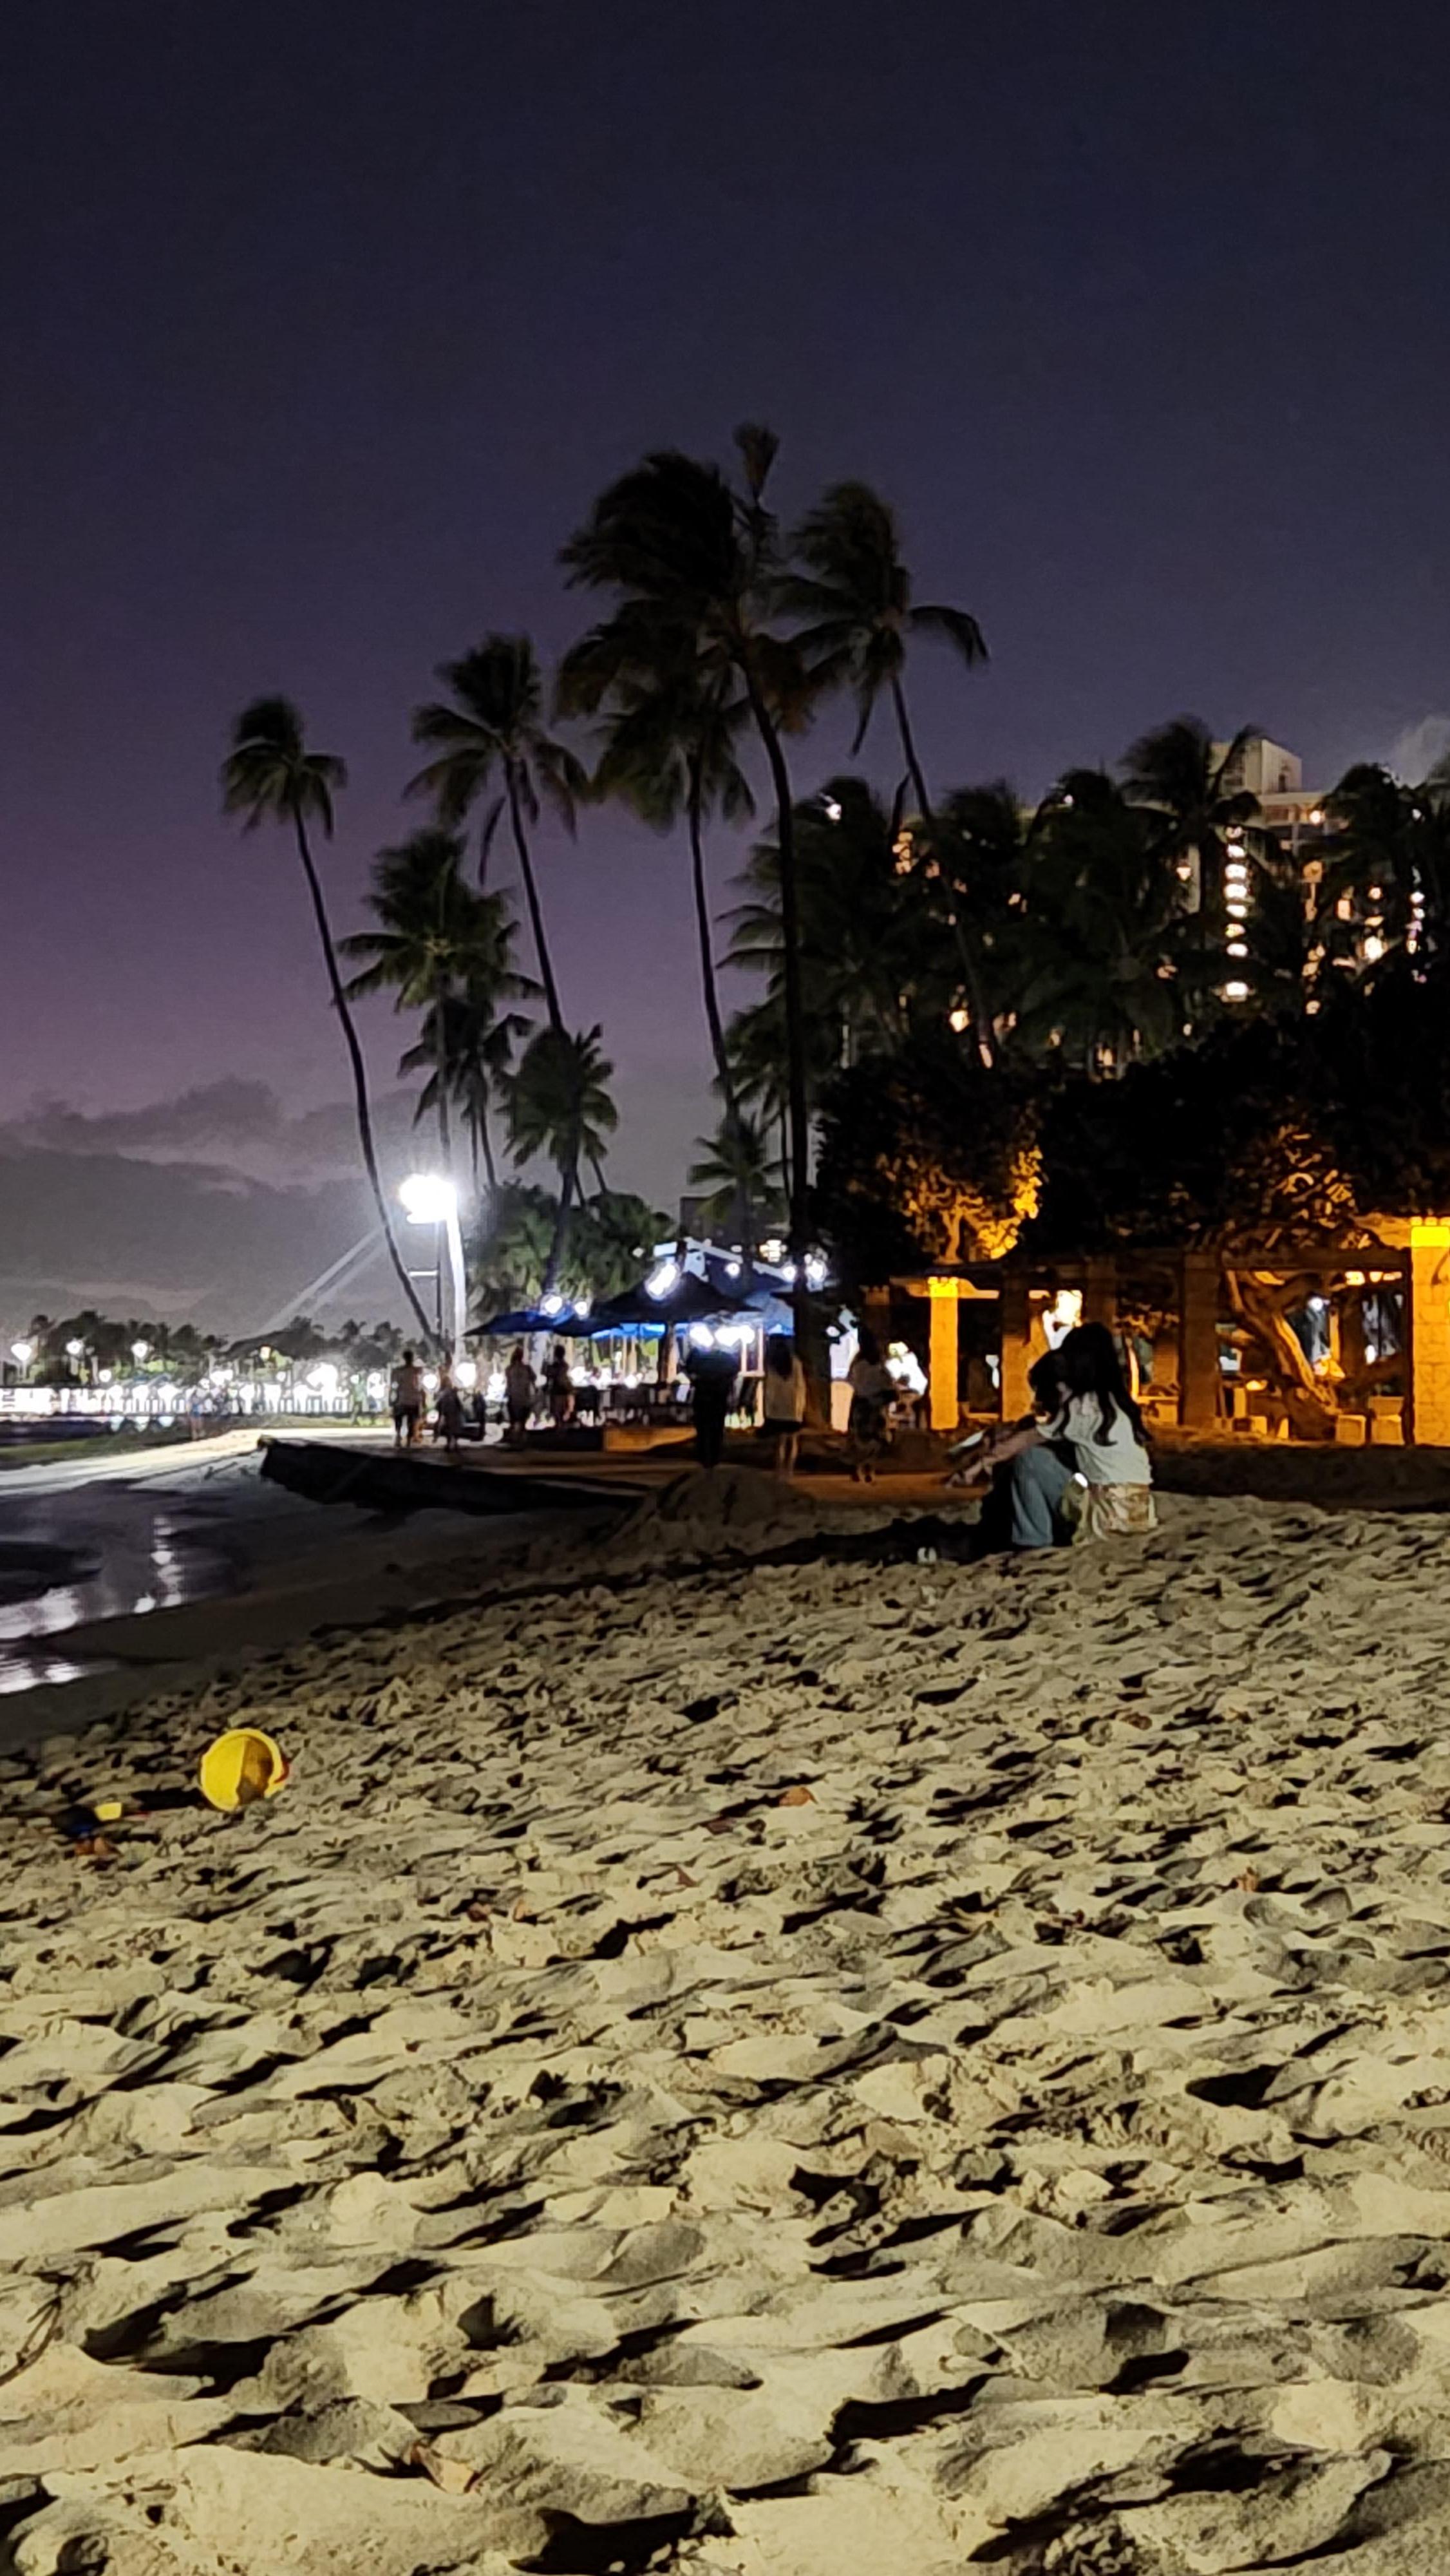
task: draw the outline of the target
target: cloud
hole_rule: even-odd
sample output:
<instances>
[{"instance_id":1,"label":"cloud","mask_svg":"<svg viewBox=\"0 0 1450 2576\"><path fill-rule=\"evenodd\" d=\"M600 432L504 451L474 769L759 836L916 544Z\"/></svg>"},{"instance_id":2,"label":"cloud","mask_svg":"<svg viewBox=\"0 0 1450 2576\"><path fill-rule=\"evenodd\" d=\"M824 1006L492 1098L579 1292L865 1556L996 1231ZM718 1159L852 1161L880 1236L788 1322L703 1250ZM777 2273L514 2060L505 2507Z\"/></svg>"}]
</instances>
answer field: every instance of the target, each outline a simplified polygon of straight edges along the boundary
<instances>
[{"instance_id":1,"label":"cloud","mask_svg":"<svg viewBox=\"0 0 1450 2576\"><path fill-rule=\"evenodd\" d=\"M1396 738L1391 748L1388 765L1396 775L1414 784L1423 781L1434 767L1450 753L1450 713L1429 713L1401 732Z\"/></svg>"},{"instance_id":2,"label":"cloud","mask_svg":"<svg viewBox=\"0 0 1450 2576\"><path fill-rule=\"evenodd\" d=\"M109 1153L145 1161L209 1163L250 1177L284 1184L344 1177L357 1169L357 1139L354 1112L342 1101L290 1114L275 1091L264 1082L229 1076L133 1109L90 1113L56 1098L41 1100L0 1132L13 1142L55 1154L82 1155ZM413 1124L414 1096L397 1091L384 1094L373 1106L380 1143L402 1155Z\"/></svg>"},{"instance_id":3,"label":"cloud","mask_svg":"<svg viewBox=\"0 0 1450 2576\"><path fill-rule=\"evenodd\" d=\"M18 1330L34 1312L65 1313L89 1304L238 1334L267 1329L303 1303L323 1316L404 1317L384 1253L373 1249L329 1291L315 1298L311 1284L375 1229L375 1216L360 1165L353 1108L344 1100L292 1111L266 1082L229 1076L132 1109L86 1111L60 1099L44 1099L0 1130L0 1325ZM694 1140L716 1117L699 1063L664 1058L623 1068L613 1084L622 1122L607 1164L609 1180L667 1210L676 1203ZM434 1151L432 1129L414 1130L415 1094L394 1088L373 1103L380 1159L388 1190Z\"/></svg>"},{"instance_id":4,"label":"cloud","mask_svg":"<svg viewBox=\"0 0 1450 2576\"><path fill-rule=\"evenodd\" d=\"M89 1305L232 1333L262 1330L312 1300L311 1287L354 1244L364 1248L358 1264L320 1304L323 1314L381 1316L396 1310L391 1274L375 1241L371 1204L361 1175L312 1187L284 1188L199 1164L106 1153L46 1150L0 1139L0 1194L5 1216L0 1245L0 1321L17 1330L36 1311L61 1314Z\"/></svg>"}]
</instances>

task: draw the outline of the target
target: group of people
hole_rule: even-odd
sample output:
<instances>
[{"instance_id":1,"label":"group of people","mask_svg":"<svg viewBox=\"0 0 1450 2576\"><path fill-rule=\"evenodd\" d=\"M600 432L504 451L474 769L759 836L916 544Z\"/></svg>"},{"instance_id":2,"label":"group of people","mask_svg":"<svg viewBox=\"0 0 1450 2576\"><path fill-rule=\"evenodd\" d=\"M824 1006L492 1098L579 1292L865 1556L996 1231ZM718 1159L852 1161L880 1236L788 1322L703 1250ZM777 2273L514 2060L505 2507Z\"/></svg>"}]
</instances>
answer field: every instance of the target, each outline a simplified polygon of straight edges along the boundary
<instances>
[{"instance_id":1,"label":"group of people","mask_svg":"<svg viewBox=\"0 0 1450 2576\"><path fill-rule=\"evenodd\" d=\"M521 1448L526 1438L529 1425L542 1399L552 1428L563 1429L573 1419L577 1406L576 1390L563 1343L556 1343L541 1375L529 1362L523 1343L517 1343L504 1372L505 1444Z\"/></svg>"},{"instance_id":2,"label":"group of people","mask_svg":"<svg viewBox=\"0 0 1450 2576\"><path fill-rule=\"evenodd\" d=\"M1118 1343L1105 1324L1077 1326L1029 1372L1032 1410L979 1445L968 1473L991 1477L981 1517L981 1544L988 1548L1032 1549L1067 1544L1079 1536L1140 1533L1155 1527L1151 1464L1141 1412L1130 1390ZM863 1328L850 1369L849 1455L854 1478L870 1482L887 1441L896 1385L871 1332ZM806 1377L790 1335L771 1335L765 1353L761 1435L782 1478L795 1471L806 1410ZM718 1342L693 1344L685 1357L697 1458L708 1469L720 1463L738 1375L738 1358ZM564 1346L557 1343L540 1376L518 1343L504 1375L507 1443L521 1447L541 1398L553 1427L564 1428L575 1411L575 1392ZM424 1375L410 1349L393 1376L391 1399L396 1447L410 1448L421 1436L425 1404ZM434 1405L437 1435L456 1456L466 1421L465 1400L446 1357L441 1363ZM472 1399L482 1425L482 1392Z\"/></svg>"},{"instance_id":3,"label":"group of people","mask_svg":"<svg viewBox=\"0 0 1450 2576\"><path fill-rule=\"evenodd\" d=\"M401 1362L393 1372L390 1399L396 1450L408 1449L420 1442L426 1410L427 1392L423 1373L413 1349L405 1349ZM445 1355L441 1360L434 1398L435 1429L450 1455L457 1455L467 1419L466 1398L456 1379L451 1358ZM481 1429L483 1417L481 1397L474 1395L474 1411Z\"/></svg>"}]
</instances>

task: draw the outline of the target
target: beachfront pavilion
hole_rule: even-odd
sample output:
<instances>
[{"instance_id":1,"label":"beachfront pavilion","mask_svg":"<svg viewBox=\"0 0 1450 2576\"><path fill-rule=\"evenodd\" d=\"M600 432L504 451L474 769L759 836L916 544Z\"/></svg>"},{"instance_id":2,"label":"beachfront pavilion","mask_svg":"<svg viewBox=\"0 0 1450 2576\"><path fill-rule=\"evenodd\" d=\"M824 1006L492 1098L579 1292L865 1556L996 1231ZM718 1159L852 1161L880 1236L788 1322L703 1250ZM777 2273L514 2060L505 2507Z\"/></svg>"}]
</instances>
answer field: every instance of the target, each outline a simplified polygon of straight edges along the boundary
<instances>
[{"instance_id":1,"label":"beachfront pavilion","mask_svg":"<svg viewBox=\"0 0 1450 2576\"><path fill-rule=\"evenodd\" d=\"M970 1353L995 1351L997 1408L1005 1421L1030 1410L1028 1371L1054 1337L1054 1320L1073 1316L1117 1326L1146 1307L1159 1316L1149 1388L1155 1412L1191 1430L1210 1431L1236 1421L1251 1429L1278 1430L1284 1418L1270 1371L1248 1365L1237 1380L1224 1367L1233 1339L1280 1353L1283 1381L1323 1408L1328 1437L1450 1446L1450 1218L1373 1218L1342 1243L1284 1241L1035 1260L1017 1254L894 1278L865 1308L884 1337L895 1298L925 1301L929 1368L931 1427L951 1433L960 1423ZM1288 1316L1307 1306L1321 1319L1323 1357L1313 1361L1291 1331Z\"/></svg>"}]
</instances>

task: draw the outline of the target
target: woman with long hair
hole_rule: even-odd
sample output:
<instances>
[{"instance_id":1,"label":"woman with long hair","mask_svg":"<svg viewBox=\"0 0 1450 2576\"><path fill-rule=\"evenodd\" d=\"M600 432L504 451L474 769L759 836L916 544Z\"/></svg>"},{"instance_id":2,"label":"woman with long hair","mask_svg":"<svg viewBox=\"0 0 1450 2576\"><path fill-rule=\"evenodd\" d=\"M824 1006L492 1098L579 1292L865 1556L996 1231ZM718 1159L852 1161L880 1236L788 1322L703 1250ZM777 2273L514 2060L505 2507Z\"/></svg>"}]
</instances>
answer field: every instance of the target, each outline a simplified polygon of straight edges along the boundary
<instances>
[{"instance_id":1,"label":"woman with long hair","mask_svg":"<svg viewBox=\"0 0 1450 2576\"><path fill-rule=\"evenodd\" d=\"M1129 1390L1116 1340L1105 1324L1090 1323L1071 1330L1049 1359L1033 1370L1034 1413L1002 1433L985 1448L980 1464L993 1473L993 1492L982 1512L985 1545L1033 1548L1070 1543L1073 1539L1148 1532L1156 1526L1149 1455L1141 1412Z\"/></svg>"}]
</instances>

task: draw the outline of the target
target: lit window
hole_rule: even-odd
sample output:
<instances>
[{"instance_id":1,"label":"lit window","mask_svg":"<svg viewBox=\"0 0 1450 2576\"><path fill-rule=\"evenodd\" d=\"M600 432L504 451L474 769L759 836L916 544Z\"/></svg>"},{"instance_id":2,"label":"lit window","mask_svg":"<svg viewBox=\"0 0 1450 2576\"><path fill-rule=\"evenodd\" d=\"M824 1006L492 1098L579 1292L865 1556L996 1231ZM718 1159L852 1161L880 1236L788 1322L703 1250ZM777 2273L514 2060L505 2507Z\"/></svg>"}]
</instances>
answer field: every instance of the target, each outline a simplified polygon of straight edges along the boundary
<instances>
[{"instance_id":1,"label":"lit window","mask_svg":"<svg viewBox=\"0 0 1450 2576\"><path fill-rule=\"evenodd\" d=\"M1227 983L1223 989L1223 998L1228 1001L1235 1002L1246 1000L1249 995L1249 988L1246 982L1235 980Z\"/></svg>"}]
</instances>

